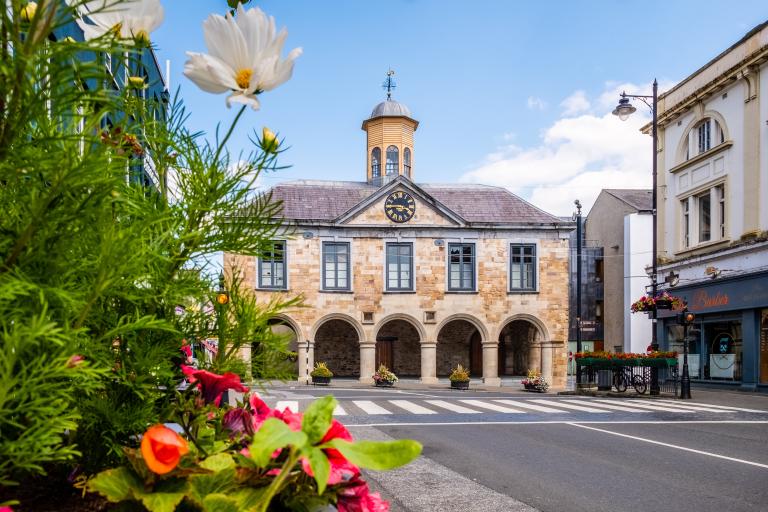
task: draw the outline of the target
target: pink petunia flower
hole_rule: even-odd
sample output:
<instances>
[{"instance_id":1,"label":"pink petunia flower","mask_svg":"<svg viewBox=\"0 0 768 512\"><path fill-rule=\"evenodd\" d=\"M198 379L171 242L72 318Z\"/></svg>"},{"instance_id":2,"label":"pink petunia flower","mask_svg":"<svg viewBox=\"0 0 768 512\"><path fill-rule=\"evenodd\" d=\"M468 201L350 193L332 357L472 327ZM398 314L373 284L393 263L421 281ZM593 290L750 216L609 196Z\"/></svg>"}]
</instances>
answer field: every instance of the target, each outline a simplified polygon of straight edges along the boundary
<instances>
[{"instance_id":1,"label":"pink petunia flower","mask_svg":"<svg viewBox=\"0 0 768 512\"><path fill-rule=\"evenodd\" d=\"M201 392L206 404L214 403L217 407L220 403L223 392L230 389L241 392L247 392L249 389L241 383L239 376L230 372L220 375L204 370L196 370L185 365L181 365L182 370L191 383L196 383Z\"/></svg>"},{"instance_id":2,"label":"pink petunia flower","mask_svg":"<svg viewBox=\"0 0 768 512\"><path fill-rule=\"evenodd\" d=\"M389 512L389 503L381 498L378 493L370 493L368 485L365 481L357 477L348 483L350 484L339 491L337 504L338 512Z\"/></svg>"}]
</instances>

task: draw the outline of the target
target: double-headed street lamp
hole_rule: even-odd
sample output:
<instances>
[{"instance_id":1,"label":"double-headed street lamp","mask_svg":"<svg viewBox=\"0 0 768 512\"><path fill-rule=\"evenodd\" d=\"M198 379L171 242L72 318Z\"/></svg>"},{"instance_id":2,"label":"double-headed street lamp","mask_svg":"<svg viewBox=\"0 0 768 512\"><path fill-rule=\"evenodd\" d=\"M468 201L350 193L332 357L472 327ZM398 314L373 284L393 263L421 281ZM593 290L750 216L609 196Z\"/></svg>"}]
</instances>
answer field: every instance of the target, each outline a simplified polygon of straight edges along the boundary
<instances>
[{"instance_id":1,"label":"double-headed street lamp","mask_svg":"<svg viewBox=\"0 0 768 512\"><path fill-rule=\"evenodd\" d=\"M650 108L652 116L652 175L653 179L652 198L652 216L653 222L652 245L652 266L651 279L652 297L656 298L657 292L657 177L657 155L658 145L657 130L658 82L653 80L653 95L632 95L621 92L619 103L612 112L623 121L637 110L630 102L630 98L635 98L640 100ZM652 338L651 347L655 352L659 348L657 336L657 313L654 308L652 319ZM652 370L650 394L659 394L660 390L658 382L658 375Z\"/></svg>"}]
</instances>

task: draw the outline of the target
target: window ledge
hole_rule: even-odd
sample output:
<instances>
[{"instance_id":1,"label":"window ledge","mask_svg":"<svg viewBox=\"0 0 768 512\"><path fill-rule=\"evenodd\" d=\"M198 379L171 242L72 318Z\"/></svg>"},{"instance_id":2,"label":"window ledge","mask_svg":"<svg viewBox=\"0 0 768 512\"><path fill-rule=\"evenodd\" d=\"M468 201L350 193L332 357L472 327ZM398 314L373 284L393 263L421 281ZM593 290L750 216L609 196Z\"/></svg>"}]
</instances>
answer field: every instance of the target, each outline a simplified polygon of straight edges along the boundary
<instances>
[{"instance_id":1,"label":"window ledge","mask_svg":"<svg viewBox=\"0 0 768 512\"><path fill-rule=\"evenodd\" d=\"M733 141L729 140L720 144L681 163L669 169L670 173L674 174L703 161L726 149L730 148L733 144Z\"/></svg>"},{"instance_id":2,"label":"window ledge","mask_svg":"<svg viewBox=\"0 0 768 512\"><path fill-rule=\"evenodd\" d=\"M256 287L255 289L256 291L267 292L283 292L288 291L288 288L272 288Z\"/></svg>"},{"instance_id":3,"label":"window ledge","mask_svg":"<svg viewBox=\"0 0 768 512\"><path fill-rule=\"evenodd\" d=\"M414 294L417 292L414 290L386 290L381 293L385 294Z\"/></svg>"},{"instance_id":4,"label":"window ledge","mask_svg":"<svg viewBox=\"0 0 768 512\"><path fill-rule=\"evenodd\" d=\"M480 293L476 290L446 290L445 293L448 294L459 294L459 295L463 294L470 295L476 294Z\"/></svg>"},{"instance_id":5,"label":"window ledge","mask_svg":"<svg viewBox=\"0 0 768 512\"><path fill-rule=\"evenodd\" d=\"M507 295L529 294L538 294L540 290L509 290L508 292L507 290Z\"/></svg>"},{"instance_id":6,"label":"window ledge","mask_svg":"<svg viewBox=\"0 0 768 512\"><path fill-rule=\"evenodd\" d=\"M354 290L337 290L319 289L318 292L321 293L326 293L345 294L354 294Z\"/></svg>"},{"instance_id":7,"label":"window ledge","mask_svg":"<svg viewBox=\"0 0 768 512\"><path fill-rule=\"evenodd\" d=\"M719 248L721 246L725 246L730 244L730 238L718 239L720 240L706 242L675 252L675 256L687 256L695 253L698 251L705 249Z\"/></svg>"}]
</instances>

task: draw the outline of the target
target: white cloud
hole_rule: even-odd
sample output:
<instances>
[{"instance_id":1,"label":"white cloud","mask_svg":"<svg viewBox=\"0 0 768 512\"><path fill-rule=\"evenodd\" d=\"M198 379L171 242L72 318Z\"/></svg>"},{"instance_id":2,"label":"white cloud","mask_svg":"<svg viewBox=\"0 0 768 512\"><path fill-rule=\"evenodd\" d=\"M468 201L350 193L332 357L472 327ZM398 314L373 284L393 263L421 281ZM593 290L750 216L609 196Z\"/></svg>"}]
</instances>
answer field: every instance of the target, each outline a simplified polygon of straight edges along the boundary
<instances>
[{"instance_id":1,"label":"white cloud","mask_svg":"<svg viewBox=\"0 0 768 512\"><path fill-rule=\"evenodd\" d=\"M610 113L618 99L618 92L625 90L629 93L646 93L643 88L629 84L606 83L606 89L594 106L597 112L573 117L561 118L544 131L539 145L525 148L514 145L502 146L492 153L475 169L462 176L461 181L502 186L549 212L558 215L570 215L573 210L573 200L579 198L587 212L602 188L651 188L651 139L638 130L650 120L647 110L638 108L638 112L623 123Z\"/></svg>"},{"instance_id":2,"label":"white cloud","mask_svg":"<svg viewBox=\"0 0 768 512\"><path fill-rule=\"evenodd\" d=\"M591 108L591 104L583 90L577 90L560 104L564 109L562 115L567 116L572 116L586 112Z\"/></svg>"},{"instance_id":3,"label":"white cloud","mask_svg":"<svg viewBox=\"0 0 768 512\"><path fill-rule=\"evenodd\" d=\"M543 110L547 108L547 103L542 99L534 96L530 96L527 100L527 107L532 110Z\"/></svg>"}]
</instances>

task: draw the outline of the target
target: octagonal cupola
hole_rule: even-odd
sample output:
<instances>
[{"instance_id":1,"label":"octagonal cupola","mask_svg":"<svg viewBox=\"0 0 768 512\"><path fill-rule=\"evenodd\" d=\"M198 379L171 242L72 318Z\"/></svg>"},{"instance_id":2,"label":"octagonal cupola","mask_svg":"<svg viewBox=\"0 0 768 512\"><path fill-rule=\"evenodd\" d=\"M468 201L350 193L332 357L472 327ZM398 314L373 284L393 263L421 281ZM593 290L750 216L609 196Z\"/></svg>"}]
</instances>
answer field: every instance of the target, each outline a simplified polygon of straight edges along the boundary
<instances>
[{"instance_id":1,"label":"octagonal cupola","mask_svg":"<svg viewBox=\"0 0 768 512\"><path fill-rule=\"evenodd\" d=\"M387 99L375 106L369 118L363 121L362 128L367 133L367 167L366 174L368 182L380 185L384 184L401 175L413 180L414 151L413 144L413 135L418 126L418 122L413 118L409 108L405 105L392 99L392 92L396 86L394 79L394 71L390 70L383 85L387 93Z\"/></svg>"}]
</instances>

